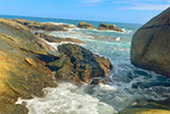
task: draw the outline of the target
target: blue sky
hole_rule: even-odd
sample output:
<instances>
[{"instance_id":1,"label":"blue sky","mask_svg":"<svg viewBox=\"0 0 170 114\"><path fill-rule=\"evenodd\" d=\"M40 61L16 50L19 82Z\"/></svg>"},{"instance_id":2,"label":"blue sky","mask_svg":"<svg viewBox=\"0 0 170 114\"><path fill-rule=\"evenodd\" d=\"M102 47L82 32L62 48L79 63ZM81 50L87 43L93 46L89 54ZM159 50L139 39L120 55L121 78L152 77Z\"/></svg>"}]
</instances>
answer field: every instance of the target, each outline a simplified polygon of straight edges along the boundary
<instances>
[{"instance_id":1,"label":"blue sky","mask_svg":"<svg viewBox=\"0 0 170 114\"><path fill-rule=\"evenodd\" d=\"M144 23L170 6L170 0L0 0L0 14L3 15L15 15L28 16L43 17L54 18L73 19L89 20L106 21L117 22L138 23Z\"/></svg>"}]
</instances>

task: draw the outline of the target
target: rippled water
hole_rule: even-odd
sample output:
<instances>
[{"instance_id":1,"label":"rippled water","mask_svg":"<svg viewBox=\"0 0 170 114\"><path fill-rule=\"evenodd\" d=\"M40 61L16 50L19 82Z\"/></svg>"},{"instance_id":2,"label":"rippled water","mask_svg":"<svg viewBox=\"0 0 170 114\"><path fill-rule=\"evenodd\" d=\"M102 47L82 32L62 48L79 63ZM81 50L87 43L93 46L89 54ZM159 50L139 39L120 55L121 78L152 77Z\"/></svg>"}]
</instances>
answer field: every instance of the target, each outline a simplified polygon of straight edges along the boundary
<instances>
[{"instance_id":1,"label":"rippled water","mask_svg":"<svg viewBox=\"0 0 170 114\"><path fill-rule=\"evenodd\" d=\"M106 85L99 84L95 86L93 85L84 85L80 86L72 84L67 82L58 84L60 85L56 88L45 88L46 96L43 98L36 98L29 100L23 100L19 99L17 103L26 102L27 106L30 111L29 114L113 114L123 109L133 102L145 101L146 99L161 100L166 98L170 93L170 80L160 75L153 72L134 67L130 62L130 50L131 40L132 36L137 29L140 25L120 23L115 24L125 29L123 33L117 32L108 31L88 30L76 28L74 29L70 29L66 32L46 32L49 34L65 38L75 38L87 42L87 44L80 44L84 47L101 56L109 58L114 67L110 74L104 80L106 81ZM57 20L53 19L37 18L25 17L25 19L38 21L43 22L60 22L69 23L75 25L82 20ZM90 22L96 26L101 22ZM53 43L50 45L56 46L61 45ZM14 18L13 16L9 18Z\"/></svg>"}]
</instances>

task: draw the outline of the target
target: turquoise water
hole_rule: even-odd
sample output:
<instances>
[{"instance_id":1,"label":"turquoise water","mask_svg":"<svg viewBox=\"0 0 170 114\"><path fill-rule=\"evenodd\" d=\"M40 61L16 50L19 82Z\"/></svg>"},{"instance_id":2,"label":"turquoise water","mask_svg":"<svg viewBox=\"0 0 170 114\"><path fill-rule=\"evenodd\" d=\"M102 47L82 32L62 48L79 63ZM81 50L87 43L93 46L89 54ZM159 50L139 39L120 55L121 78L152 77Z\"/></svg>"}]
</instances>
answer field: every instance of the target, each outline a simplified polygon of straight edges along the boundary
<instances>
[{"instance_id":1,"label":"turquoise water","mask_svg":"<svg viewBox=\"0 0 170 114\"><path fill-rule=\"evenodd\" d=\"M48 88L44 89L47 95L43 98L36 98L29 100L19 100L18 103L20 103L23 101L27 102L27 106L30 110L30 114L114 114L128 106L131 103L138 101L143 101L147 99L158 100L162 100L166 98L170 93L170 80L162 76L151 71L144 70L133 66L130 61L130 51L131 39L133 35L138 28L142 26L138 24L116 23L110 22L105 22L111 24L115 24L120 27L125 31L123 33L111 31L107 31L89 30L76 28L72 29L69 29L69 31L47 32L46 33L64 38L75 38L87 42L87 44L82 44L80 45L99 55L109 58L114 68L105 80L107 84L105 85L100 84L95 86L90 85L86 85L78 86L71 83L61 83L58 88ZM0 16L4 18L18 18L43 22L64 23L71 24L76 25L83 20L79 20L53 19L43 18L27 17L15 16ZM96 27L102 22L92 21L87 21ZM61 44L53 44L54 47ZM113 40L115 37L117 40Z\"/></svg>"}]
</instances>

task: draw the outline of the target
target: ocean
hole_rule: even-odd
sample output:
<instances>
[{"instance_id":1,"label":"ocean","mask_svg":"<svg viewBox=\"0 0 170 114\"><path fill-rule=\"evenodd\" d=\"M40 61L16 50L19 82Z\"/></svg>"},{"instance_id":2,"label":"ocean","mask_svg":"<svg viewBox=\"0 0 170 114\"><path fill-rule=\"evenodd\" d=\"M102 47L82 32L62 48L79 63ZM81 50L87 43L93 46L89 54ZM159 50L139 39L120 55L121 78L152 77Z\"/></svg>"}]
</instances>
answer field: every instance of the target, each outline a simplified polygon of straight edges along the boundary
<instances>
[{"instance_id":1,"label":"ocean","mask_svg":"<svg viewBox=\"0 0 170 114\"><path fill-rule=\"evenodd\" d=\"M100 31L96 29L92 30L82 29L76 27L78 23L84 21L84 20L55 19L49 18L32 17L14 16L8 16L0 15L1 18L17 19L19 18L28 20L32 20L40 22L45 22L57 24L62 23L74 25L75 27L74 29L69 29L69 31L61 31L45 32L58 37L67 38L72 38L79 39L88 43L84 44L79 44L83 47L101 56L107 57L111 62L114 68L110 72L105 80L107 84L90 85L86 84L80 85L76 85L70 82L63 82L58 84L60 85L56 88L44 88L45 96L42 98L34 98L29 100L21 99L18 100L17 104L24 102L26 103L26 107L30 110L29 114L115 114L128 106L132 103L148 100L162 100L166 98L166 96L170 95L170 80L161 75L157 74L152 71L144 70L136 67L131 64L130 59L130 51L131 41L132 37L136 30L143 26L140 24L125 23L111 22L105 22L103 23L114 24L123 29L124 32L108 31ZM92 24L97 28L99 24L104 22L94 21L85 21ZM52 43L48 43L55 47L62 44Z\"/></svg>"}]
</instances>

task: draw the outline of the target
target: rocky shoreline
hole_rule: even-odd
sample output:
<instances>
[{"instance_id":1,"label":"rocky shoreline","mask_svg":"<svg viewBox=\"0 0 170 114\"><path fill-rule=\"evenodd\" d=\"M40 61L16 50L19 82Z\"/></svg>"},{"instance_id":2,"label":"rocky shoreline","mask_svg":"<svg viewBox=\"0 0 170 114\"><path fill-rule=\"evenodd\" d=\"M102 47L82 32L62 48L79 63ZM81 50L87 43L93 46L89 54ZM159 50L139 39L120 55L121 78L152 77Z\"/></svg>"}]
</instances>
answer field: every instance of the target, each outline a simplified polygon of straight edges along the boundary
<instances>
[{"instance_id":1,"label":"rocky shoreline","mask_svg":"<svg viewBox=\"0 0 170 114\"><path fill-rule=\"evenodd\" d=\"M45 24L45 29L41 23L22 20L0 19L0 45L1 49L0 54L0 80L0 114L28 114L28 109L22 105L16 104L15 103L20 96L20 98L29 99L33 97L33 96L42 97L43 93L42 89L45 87L55 87L57 86L56 82L64 80L71 80L76 83L80 83L84 82L89 83L93 77L103 77L107 74L109 69L112 69L112 66L109 60L103 57L99 57L99 56L77 45L73 44L65 44L58 47L59 51L55 49L42 40L40 38L53 42L60 42L62 39L43 34L38 33L35 35L30 31L34 30L38 30L42 29L46 31L50 30L62 31L63 29L59 28L54 25L49 24ZM78 40L68 39L64 39L64 41L68 41L80 43L85 43ZM54 71L56 72L54 80L51 76ZM93 83L97 84L100 80L93 82Z\"/></svg>"}]
</instances>

